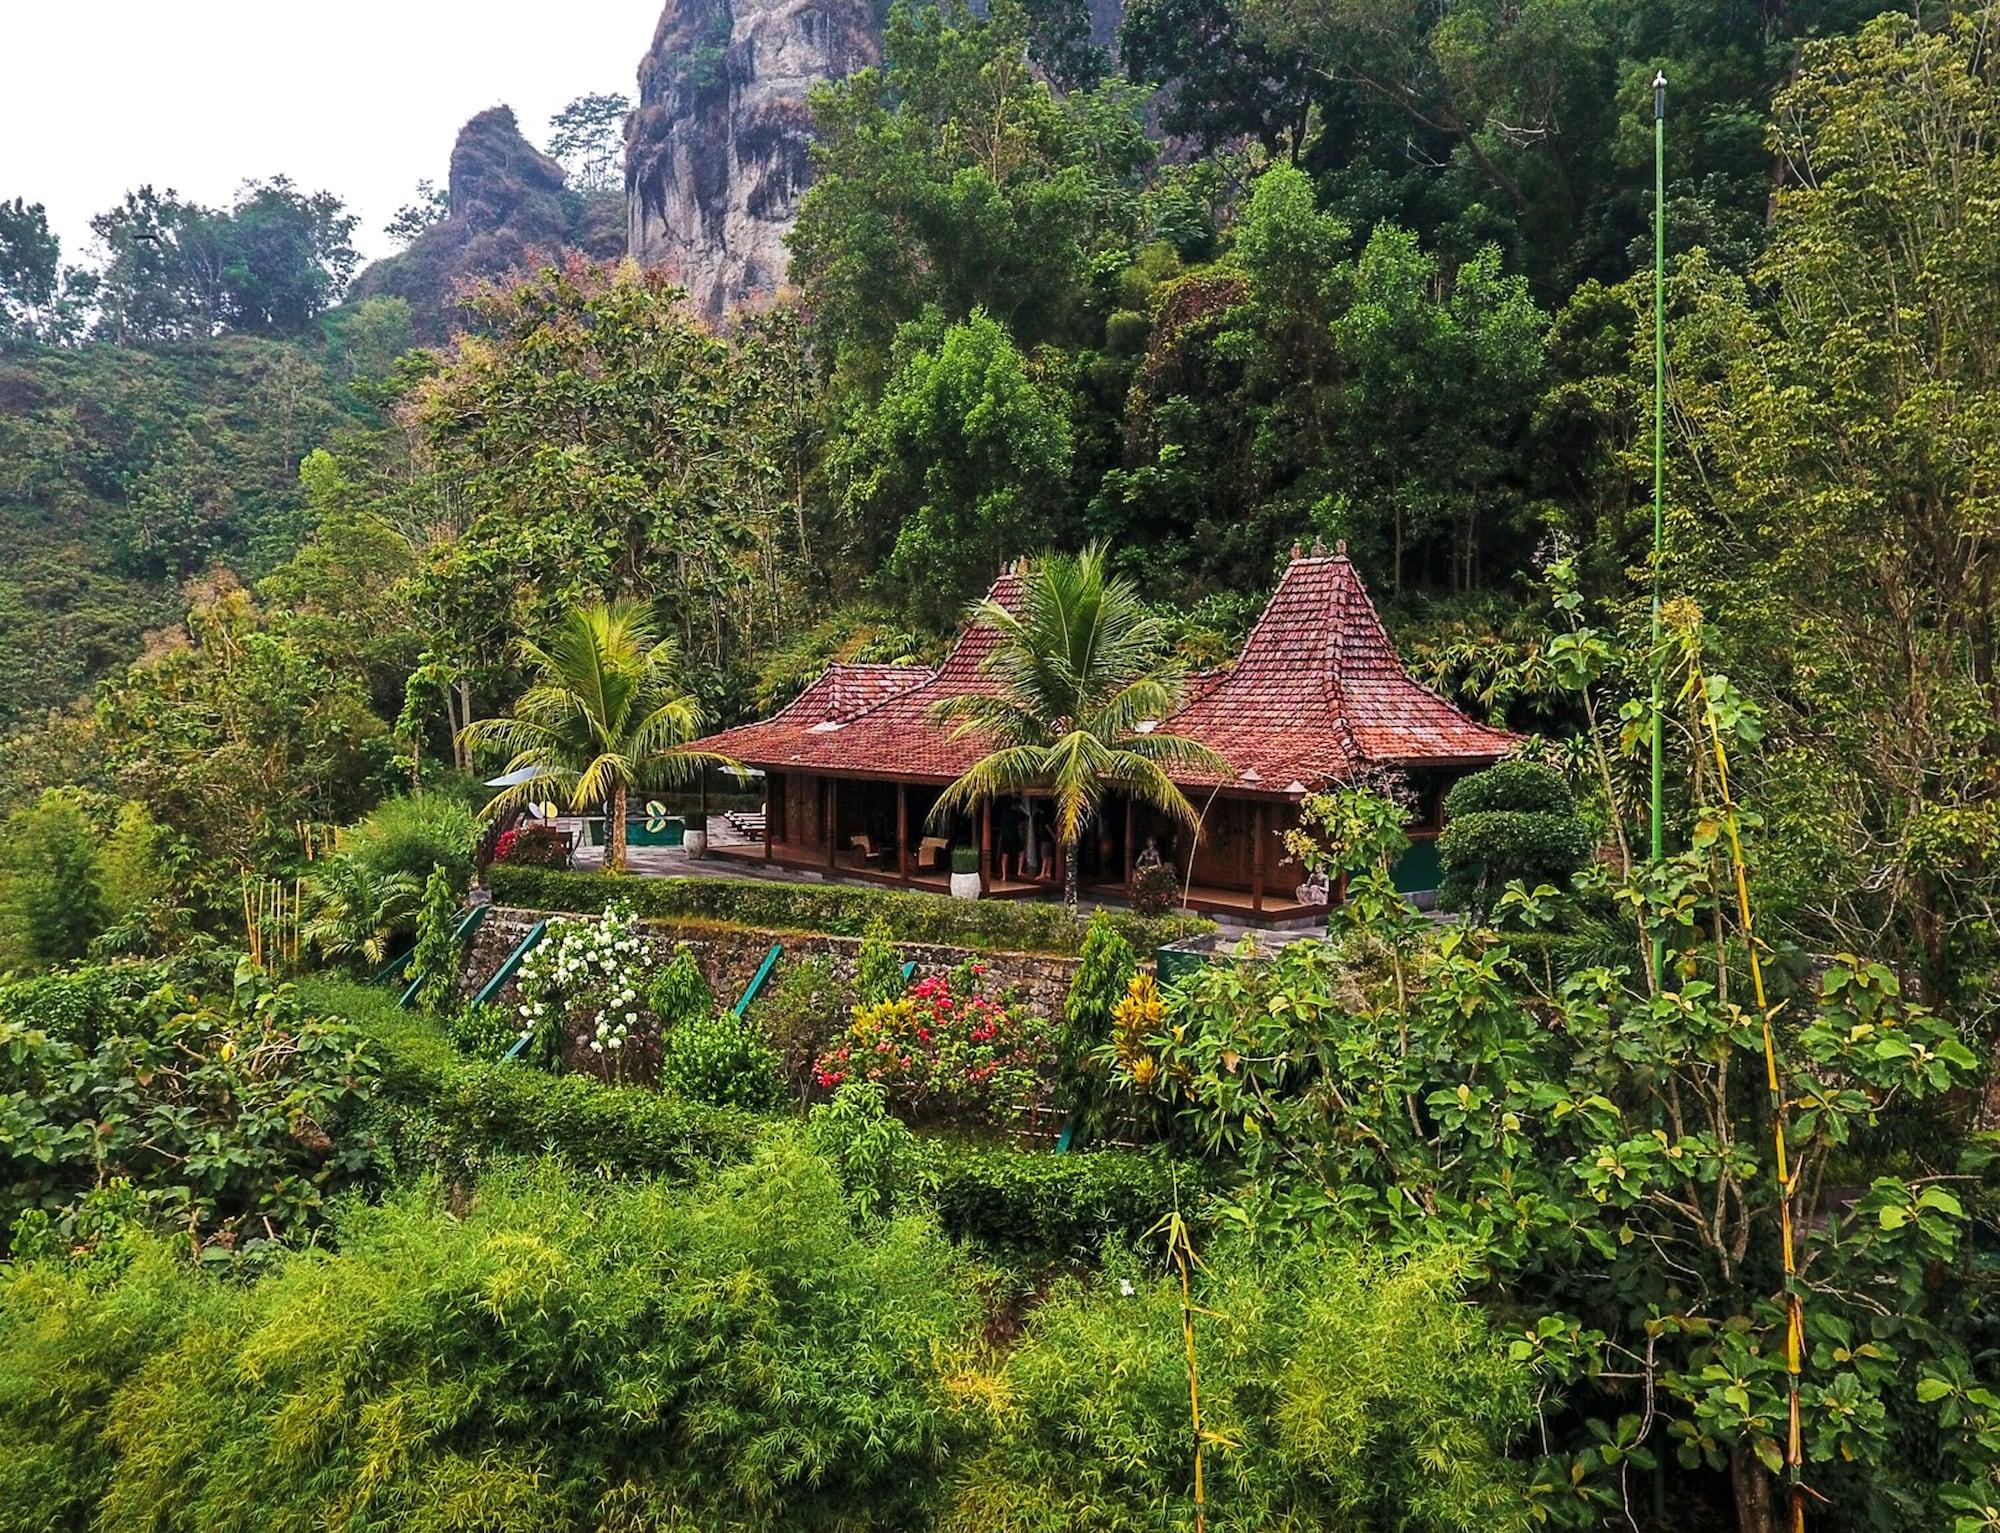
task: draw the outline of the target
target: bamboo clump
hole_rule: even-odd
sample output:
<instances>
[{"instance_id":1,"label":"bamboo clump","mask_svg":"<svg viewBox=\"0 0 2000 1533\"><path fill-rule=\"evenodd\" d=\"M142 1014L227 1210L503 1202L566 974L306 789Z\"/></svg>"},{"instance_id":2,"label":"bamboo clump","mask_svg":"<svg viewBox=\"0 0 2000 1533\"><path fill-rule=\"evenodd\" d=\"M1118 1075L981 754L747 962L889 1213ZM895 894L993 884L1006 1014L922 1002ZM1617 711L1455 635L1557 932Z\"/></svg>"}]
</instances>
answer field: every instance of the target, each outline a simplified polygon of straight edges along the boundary
<instances>
[{"instance_id":1,"label":"bamboo clump","mask_svg":"<svg viewBox=\"0 0 2000 1533\"><path fill-rule=\"evenodd\" d=\"M241 893L247 951L254 965L269 970L274 960L296 968L301 952L300 932L303 910L303 879L295 877L253 875L246 868L242 875Z\"/></svg>"}]
</instances>

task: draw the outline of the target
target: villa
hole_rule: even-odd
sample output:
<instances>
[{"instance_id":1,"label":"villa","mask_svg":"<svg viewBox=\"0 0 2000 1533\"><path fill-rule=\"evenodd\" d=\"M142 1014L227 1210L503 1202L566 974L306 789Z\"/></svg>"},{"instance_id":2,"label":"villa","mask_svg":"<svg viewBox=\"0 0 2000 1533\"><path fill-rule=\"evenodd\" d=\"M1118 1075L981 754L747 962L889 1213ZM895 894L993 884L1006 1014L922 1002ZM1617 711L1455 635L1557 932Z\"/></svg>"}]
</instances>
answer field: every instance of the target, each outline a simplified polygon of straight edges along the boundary
<instances>
[{"instance_id":1,"label":"villa","mask_svg":"<svg viewBox=\"0 0 2000 1533\"><path fill-rule=\"evenodd\" d=\"M1083 885L1096 894L1120 894L1149 846L1181 872L1193 908L1275 921L1308 914L1326 904L1332 891L1306 881L1285 843L1306 795L1375 767L1402 771L1418 798L1411 853L1398 871L1399 886L1415 891L1434 887L1443 793L1460 776L1510 755L1520 737L1477 722L1406 674L1355 567L1343 551L1295 553L1234 664L1192 677L1182 709L1156 727L1196 738L1220 753L1234 770L1221 779L1190 773L1175 778L1203 816L1199 839L1144 805L1115 793L1079 849ZM982 892L991 897L1044 896L1060 890L1060 876L1033 798L992 803L941 826L929 821L940 792L986 753L978 738L958 738L931 713L943 698L995 689L982 669L995 635L974 625L939 666L834 665L776 714L699 742L766 774L762 844L716 848L713 853L915 887L946 888L953 846L976 847ZM1004 606L1017 599L1019 576L1004 572L989 595Z\"/></svg>"}]
</instances>

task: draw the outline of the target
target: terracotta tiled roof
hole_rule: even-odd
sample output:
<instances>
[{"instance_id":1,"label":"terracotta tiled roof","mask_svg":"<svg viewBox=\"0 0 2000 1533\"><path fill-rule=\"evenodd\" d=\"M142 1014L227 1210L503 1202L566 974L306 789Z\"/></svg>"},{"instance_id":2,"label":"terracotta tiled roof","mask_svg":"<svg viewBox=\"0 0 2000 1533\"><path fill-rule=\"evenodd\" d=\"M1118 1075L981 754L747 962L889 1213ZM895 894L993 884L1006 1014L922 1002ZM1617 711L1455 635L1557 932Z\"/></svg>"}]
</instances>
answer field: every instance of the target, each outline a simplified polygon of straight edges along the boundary
<instances>
[{"instance_id":1,"label":"terracotta tiled roof","mask_svg":"<svg viewBox=\"0 0 2000 1533\"><path fill-rule=\"evenodd\" d=\"M1349 775L1362 764L1399 765L1481 763L1501 758L1518 746L1519 737L1478 723L1407 675L1352 562L1343 554L1294 557L1250 635L1236 664L1161 728L1202 740L1225 756L1237 772L1225 785L1293 794Z\"/></svg>"},{"instance_id":2,"label":"terracotta tiled roof","mask_svg":"<svg viewBox=\"0 0 2000 1533\"><path fill-rule=\"evenodd\" d=\"M1516 747L1519 737L1480 724L1406 675L1357 573L1344 554L1294 557L1234 666L1190 679L1189 703L1160 727L1195 737L1221 753L1236 770L1224 785L1260 792L1296 794L1351 774L1360 765L1478 764L1498 759ZM929 715L937 701L996 688L980 670L996 639L990 630L973 627L934 671L878 666L835 666L773 718L723 733L701 743L758 767L949 782L985 754L978 739L956 739ZM998 579L988 596L1011 607L1019 597L1019 576L1009 573ZM1213 780L1190 773L1188 785L1210 786Z\"/></svg>"},{"instance_id":3,"label":"terracotta tiled roof","mask_svg":"<svg viewBox=\"0 0 2000 1533\"><path fill-rule=\"evenodd\" d=\"M974 626L965 630L949 655L932 671L901 668L917 679L908 687L888 687L871 677L868 684L883 687L881 696L848 713L829 712L829 701L839 691L823 693L802 712L801 707L821 684L816 682L782 713L763 723L748 725L699 743L758 767L949 782L987 753L978 739L953 739L951 727L934 723L928 711L939 701L959 695L997 690L981 669L997 638L990 629ZM1003 573L988 592L988 598L1011 608L1019 599L1020 576ZM866 688L850 685L845 690L850 695Z\"/></svg>"}]
</instances>

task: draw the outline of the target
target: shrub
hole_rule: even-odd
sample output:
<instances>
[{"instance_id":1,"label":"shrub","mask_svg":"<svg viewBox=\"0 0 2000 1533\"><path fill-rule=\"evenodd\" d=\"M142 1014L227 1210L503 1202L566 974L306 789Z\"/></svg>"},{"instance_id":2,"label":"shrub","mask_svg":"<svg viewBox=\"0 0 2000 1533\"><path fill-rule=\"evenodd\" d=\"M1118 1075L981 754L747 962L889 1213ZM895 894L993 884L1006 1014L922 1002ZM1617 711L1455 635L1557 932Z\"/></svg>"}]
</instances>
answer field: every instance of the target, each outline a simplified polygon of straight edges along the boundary
<instances>
[{"instance_id":1,"label":"shrub","mask_svg":"<svg viewBox=\"0 0 2000 1533\"><path fill-rule=\"evenodd\" d=\"M648 989L648 1003L665 1033L687 1022L712 1015L717 1008L717 999L702 973L691 949L685 943L676 946L672 959L656 973Z\"/></svg>"},{"instance_id":2,"label":"shrub","mask_svg":"<svg viewBox=\"0 0 2000 1533\"><path fill-rule=\"evenodd\" d=\"M445 1024L445 1032L455 1048L470 1058L489 1061L498 1060L520 1040L521 1031L517 1019L509 1015L504 1008L490 1003L467 1003Z\"/></svg>"},{"instance_id":3,"label":"shrub","mask_svg":"<svg viewBox=\"0 0 2000 1533\"><path fill-rule=\"evenodd\" d=\"M436 868L443 868L454 896L462 896L472 880L479 827L475 813L457 797L429 791L420 795L391 797L342 834L339 847L379 879L400 875L421 883Z\"/></svg>"},{"instance_id":4,"label":"shrub","mask_svg":"<svg viewBox=\"0 0 2000 1533\"><path fill-rule=\"evenodd\" d=\"M852 1202L867 1217L882 1217L911 1208L935 1185L923 1145L905 1123L888 1112L886 1094L879 1085L850 1081L836 1089L830 1101L814 1106L807 1116L806 1144L835 1167Z\"/></svg>"},{"instance_id":5,"label":"shrub","mask_svg":"<svg viewBox=\"0 0 2000 1533\"><path fill-rule=\"evenodd\" d=\"M1179 905L1182 889L1179 873L1171 863L1162 861L1141 867L1135 866L1128 885L1128 897L1134 913L1143 918L1158 918Z\"/></svg>"},{"instance_id":6,"label":"shrub","mask_svg":"<svg viewBox=\"0 0 2000 1533\"><path fill-rule=\"evenodd\" d=\"M166 985L136 998L111 983L88 992L75 980L59 998L46 990L0 1020L0 1231L27 1209L43 1210L69 1222L86 1192L114 1178L128 1178L141 1205L218 1256L308 1234L317 1226L328 1194L374 1171L374 1141L358 1125L377 1064L353 1028L304 1013L292 987L274 985L245 963L225 1004ZM22 1023L23 1012L62 1021L55 1034Z\"/></svg>"},{"instance_id":7,"label":"shrub","mask_svg":"<svg viewBox=\"0 0 2000 1533\"><path fill-rule=\"evenodd\" d=\"M1219 1529L1336 1528L1362 1533L1526 1530L1542 1520L1531 1510L1526 1473L1508 1452L1536 1419L1536 1394L1527 1364L1514 1362L1479 1308L1464 1303L1465 1262L1446 1252L1393 1260L1337 1244L1265 1251L1245 1242L1206 1253L1193 1292L1211 1525ZM1064 1283L1036 1310L1022 1342L965 1390L970 1400L995 1400L990 1447L960 1463L939 1532L1152 1533L1189 1511L1190 1451L1188 1363L1180 1282L1127 1266L1116 1282Z\"/></svg>"},{"instance_id":8,"label":"shrub","mask_svg":"<svg viewBox=\"0 0 2000 1533\"><path fill-rule=\"evenodd\" d=\"M413 928L418 913L420 885L415 878L400 872L382 874L347 852L336 852L316 863L305 887L311 911L299 930L305 944L329 962L368 968L380 967L402 935Z\"/></svg>"},{"instance_id":9,"label":"shrub","mask_svg":"<svg viewBox=\"0 0 2000 1533\"><path fill-rule=\"evenodd\" d=\"M496 899L510 905L546 911L596 912L612 899L624 900L642 917L666 920L705 921L775 931L813 932L859 937L873 919L881 918L894 941L1002 951L1077 953L1087 930L1057 902L1018 900L964 901L927 893L830 884L798 884L731 878L615 878L608 875L499 866L490 875ZM1152 920L1117 911L1106 917L1137 951L1147 952L1178 937L1214 931L1214 922L1184 915Z\"/></svg>"},{"instance_id":10,"label":"shrub","mask_svg":"<svg viewBox=\"0 0 2000 1533\"><path fill-rule=\"evenodd\" d=\"M568 868L571 852L567 834L556 827L537 823L527 823L509 829L502 833L495 845L493 859L496 864L551 869Z\"/></svg>"},{"instance_id":11,"label":"shrub","mask_svg":"<svg viewBox=\"0 0 2000 1533\"><path fill-rule=\"evenodd\" d=\"M1544 882L1562 890L1592 854L1592 834L1577 809L1573 793L1558 771L1540 763L1514 759L1465 777L1452 787L1445 799L1446 825L1436 844L1443 872L1438 901L1445 909L1488 908L1510 881L1519 880L1531 889Z\"/></svg>"},{"instance_id":12,"label":"shrub","mask_svg":"<svg viewBox=\"0 0 2000 1533\"><path fill-rule=\"evenodd\" d=\"M379 1135L392 1152L395 1168L407 1175L434 1169L456 1177L476 1173L499 1156L555 1152L583 1171L606 1174L687 1176L705 1167L742 1159L758 1137L758 1119L640 1087L611 1085L584 1075L554 1075L513 1060L503 1065L470 1060L458 1053L435 1024L396 1005L393 997L376 988L321 976L302 981L301 991L311 1006L349 1019L368 1039L380 1073L373 1110Z\"/></svg>"},{"instance_id":13,"label":"shrub","mask_svg":"<svg viewBox=\"0 0 2000 1533\"><path fill-rule=\"evenodd\" d=\"M760 1112L777 1106L784 1094L778 1056L754 1026L728 1008L681 1021L666 1037L663 1045L662 1084L693 1101Z\"/></svg>"},{"instance_id":14,"label":"shrub","mask_svg":"<svg viewBox=\"0 0 2000 1533\"><path fill-rule=\"evenodd\" d=\"M950 975L926 975L898 999L856 1009L846 1035L820 1057L815 1080L827 1090L854 1079L884 1086L891 1102L922 1115L970 1114L998 1120L1024 1109L1037 1094L1049 1057L1049 1030L1042 1020L980 992L981 966L969 964Z\"/></svg>"},{"instance_id":15,"label":"shrub","mask_svg":"<svg viewBox=\"0 0 2000 1533\"><path fill-rule=\"evenodd\" d=\"M1066 999L1064 1021L1057 1049L1057 1101L1077 1113L1079 1126L1094 1132L1103 1130L1106 1070L1091 1056L1110 1036L1113 1014L1137 968L1137 954L1100 910L1090 920L1080 962Z\"/></svg>"},{"instance_id":16,"label":"shrub","mask_svg":"<svg viewBox=\"0 0 2000 1533\"><path fill-rule=\"evenodd\" d=\"M867 1006L894 999L902 995L905 989L900 955L893 944L888 923L878 915L867 924L859 950L855 988L858 1005Z\"/></svg>"},{"instance_id":17,"label":"shrub","mask_svg":"<svg viewBox=\"0 0 2000 1533\"><path fill-rule=\"evenodd\" d=\"M455 934L460 919L458 901L446 869L437 866L429 875L418 911L415 944L407 973L417 980L416 1006L428 1016L440 1016L453 1006L459 994L462 956Z\"/></svg>"},{"instance_id":18,"label":"shrub","mask_svg":"<svg viewBox=\"0 0 2000 1533\"><path fill-rule=\"evenodd\" d=\"M457 1209L427 1186L343 1212L335 1250L297 1255L249 1287L177 1279L154 1244L140 1243L123 1273L91 1283L46 1260L0 1283L0 1337L34 1342L0 1374L0 1442L67 1433L75 1458L8 1470L8 1518L18 1525L237 1527L354 1526L552 1530L603 1527L899 1529L925 1527L957 1426L936 1360L961 1348L978 1317L978 1293L952 1250L923 1217L858 1226L829 1167L788 1138L692 1191L646 1183L594 1188L560 1165L520 1168L487 1178L471 1205Z\"/></svg>"},{"instance_id":19,"label":"shrub","mask_svg":"<svg viewBox=\"0 0 2000 1533\"><path fill-rule=\"evenodd\" d=\"M519 1015L530 1039L524 1052L536 1063L561 1065L616 1082L656 1080L659 1063L659 1027L641 1005L638 989L653 961L653 948L627 910L612 905L597 920L563 919L551 921L541 942L525 957L518 974Z\"/></svg>"},{"instance_id":20,"label":"shrub","mask_svg":"<svg viewBox=\"0 0 2000 1533\"><path fill-rule=\"evenodd\" d=\"M101 1036L113 1029L120 1009L136 1001L157 983L153 968L133 965L91 965L68 971L33 977L0 986L0 1024L10 1024L22 1032L41 1032L51 1039L94 1052Z\"/></svg>"},{"instance_id":21,"label":"shrub","mask_svg":"<svg viewBox=\"0 0 2000 1533\"><path fill-rule=\"evenodd\" d=\"M0 828L0 955L38 968L82 958L113 917L103 887L96 834L78 797L69 790L49 789L33 804L15 810Z\"/></svg>"},{"instance_id":22,"label":"shrub","mask_svg":"<svg viewBox=\"0 0 2000 1533\"><path fill-rule=\"evenodd\" d=\"M1058 1265L1093 1265L1102 1258L1107 1243L1128 1244L1140 1240L1177 1203L1193 1211L1205 1204L1207 1183L1200 1163L1173 1160L1161 1153L1102 1149L1066 1154L932 1140L923 1142L925 1190L946 1232L1000 1260L1034 1269Z\"/></svg>"},{"instance_id":23,"label":"shrub","mask_svg":"<svg viewBox=\"0 0 2000 1533\"><path fill-rule=\"evenodd\" d=\"M749 1016L777 1052L784 1077L795 1092L804 1092L813 1082L815 1059L829 1040L844 1029L851 1016L853 993L828 960L814 955L785 964L750 1007Z\"/></svg>"}]
</instances>

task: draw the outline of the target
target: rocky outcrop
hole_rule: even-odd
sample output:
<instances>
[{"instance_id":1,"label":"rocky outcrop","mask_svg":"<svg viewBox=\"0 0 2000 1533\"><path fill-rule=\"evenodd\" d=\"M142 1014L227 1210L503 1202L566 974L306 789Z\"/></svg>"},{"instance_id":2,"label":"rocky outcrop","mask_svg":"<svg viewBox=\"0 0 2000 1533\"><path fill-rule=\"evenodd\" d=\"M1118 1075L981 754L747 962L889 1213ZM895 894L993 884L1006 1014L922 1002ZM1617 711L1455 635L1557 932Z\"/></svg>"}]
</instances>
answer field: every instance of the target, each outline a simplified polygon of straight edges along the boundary
<instances>
[{"instance_id":1,"label":"rocky outcrop","mask_svg":"<svg viewBox=\"0 0 2000 1533\"><path fill-rule=\"evenodd\" d=\"M624 241L616 199L582 199L566 191L564 168L524 138L512 109L502 105L473 116L460 131L449 162L449 216L420 234L402 253L374 263L358 276L350 297L399 296L410 302L417 338L431 344L441 340L457 325L456 294L479 280L497 278L574 248L604 260L622 255Z\"/></svg>"},{"instance_id":2,"label":"rocky outcrop","mask_svg":"<svg viewBox=\"0 0 2000 1533\"><path fill-rule=\"evenodd\" d=\"M784 244L809 178L810 118L806 95L814 84L878 61L880 40L873 0L669 0L639 74L639 107L628 124L626 185L630 253L641 262L669 269L710 317L719 317L731 304L773 292L784 280L789 256Z\"/></svg>"}]
</instances>

